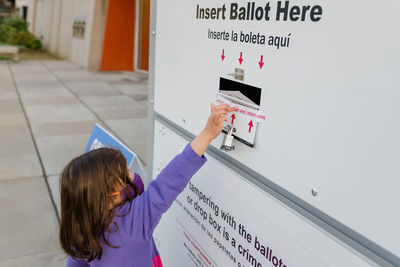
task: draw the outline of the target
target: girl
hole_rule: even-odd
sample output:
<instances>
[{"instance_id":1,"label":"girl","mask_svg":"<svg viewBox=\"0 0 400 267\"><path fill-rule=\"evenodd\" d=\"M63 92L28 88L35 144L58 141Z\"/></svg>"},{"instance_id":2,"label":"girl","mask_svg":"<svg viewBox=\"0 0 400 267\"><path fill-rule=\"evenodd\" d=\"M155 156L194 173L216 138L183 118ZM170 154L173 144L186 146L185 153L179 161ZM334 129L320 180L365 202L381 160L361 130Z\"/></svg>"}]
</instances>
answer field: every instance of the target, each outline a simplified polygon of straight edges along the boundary
<instances>
[{"instance_id":1,"label":"girl","mask_svg":"<svg viewBox=\"0 0 400 267\"><path fill-rule=\"evenodd\" d=\"M147 190L140 189L138 185L139 177L130 174L125 160L120 151L109 148L103 148L91 151L74 159L68 163L62 173L60 185L61 195L61 216L59 237L62 249L68 254L67 266L117 266L158 267L163 266L152 236L153 231L159 222L162 214L166 212L176 198L183 190L191 178L207 160L203 155L211 141L217 137L221 131L227 114L237 110L226 105L216 106L211 104L211 114L203 131L179 154L164 168L155 180L150 183Z\"/></svg>"}]
</instances>

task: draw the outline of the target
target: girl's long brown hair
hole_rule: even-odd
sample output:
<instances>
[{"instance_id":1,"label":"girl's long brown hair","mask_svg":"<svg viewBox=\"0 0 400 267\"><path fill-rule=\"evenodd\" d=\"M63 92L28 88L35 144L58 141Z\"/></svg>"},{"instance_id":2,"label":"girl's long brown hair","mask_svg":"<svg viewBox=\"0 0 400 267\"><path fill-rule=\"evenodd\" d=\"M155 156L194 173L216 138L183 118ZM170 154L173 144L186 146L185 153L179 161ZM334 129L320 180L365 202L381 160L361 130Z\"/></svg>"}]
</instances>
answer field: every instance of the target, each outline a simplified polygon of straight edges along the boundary
<instances>
[{"instance_id":1,"label":"girl's long brown hair","mask_svg":"<svg viewBox=\"0 0 400 267\"><path fill-rule=\"evenodd\" d=\"M67 254L76 259L84 259L89 262L95 259L100 259L103 251L102 243L110 247L114 247L108 240L108 233L114 232L118 230L118 225L113 225L114 209L109 209L110 201L110 194L130 186L134 189L137 195L140 193L138 188L131 180L129 176L129 172L125 158L119 150L108 148L100 148L77 157L70 161L64 169L61 175L60 182L61 204L61 215L59 236L61 247Z\"/></svg>"}]
</instances>

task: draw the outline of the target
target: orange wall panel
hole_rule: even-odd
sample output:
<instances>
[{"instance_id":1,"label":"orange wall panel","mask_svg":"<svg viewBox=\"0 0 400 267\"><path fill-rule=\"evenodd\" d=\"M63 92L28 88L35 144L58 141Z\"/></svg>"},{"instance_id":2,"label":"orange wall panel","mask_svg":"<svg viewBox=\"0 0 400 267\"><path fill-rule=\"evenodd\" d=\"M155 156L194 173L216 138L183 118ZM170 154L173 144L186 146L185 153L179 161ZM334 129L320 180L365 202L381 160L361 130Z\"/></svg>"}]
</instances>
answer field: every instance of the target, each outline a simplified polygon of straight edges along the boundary
<instances>
[{"instance_id":1,"label":"orange wall panel","mask_svg":"<svg viewBox=\"0 0 400 267\"><path fill-rule=\"evenodd\" d=\"M140 20L140 25L141 29L140 34L140 59L139 68L143 70L148 70L149 66L149 39L150 17L150 0L143 0L141 1Z\"/></svg>"},{"instance_id":2,"label":"orange wall panel","mask_svg":"<svg viewBox=\"0 0 400 267\"><path fill-rule=\"evenodd\" d=\"M134 70L134 45L135 23L135 0L109 0L103 48L101 70L115 71L122 70Z\"/></svg>"}]
</instances>

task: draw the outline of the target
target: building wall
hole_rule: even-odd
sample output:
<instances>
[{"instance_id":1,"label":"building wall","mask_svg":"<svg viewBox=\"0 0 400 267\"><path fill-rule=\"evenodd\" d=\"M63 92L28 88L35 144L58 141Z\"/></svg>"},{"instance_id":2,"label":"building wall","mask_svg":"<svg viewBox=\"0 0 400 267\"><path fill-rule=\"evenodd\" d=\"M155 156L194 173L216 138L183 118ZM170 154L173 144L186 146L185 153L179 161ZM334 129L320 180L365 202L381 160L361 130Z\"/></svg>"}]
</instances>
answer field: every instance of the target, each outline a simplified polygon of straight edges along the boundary
<instances>
[{"instance_id":1,"label":"building wall","mask_svg":"<svg viewBox=\"0 0 400 267\"><path fill-rule=\"evenodd\" d=\"M90 68L95 70L99 68L100 64L98 59L101 55L105 23L105 17L107 6L107 0L27 0L22 3L28 7L28 15L27 20L29 24L29 30L42 41L44 48L49 50L52 53L69 60L85 68L89 68L89 57L91 60ZM78 20L86 22L84 37L73 37L73 22ZM99 15L103 13L104 19L96 18L97 25L93 26L94 14L96 10L100 10ZM97 35L91 34L94 28ZM93 44L92 40L97 40ZM103 24L100 20L104 20Z\"/></svg>"},{"instance_id":2,"label":"building wall","mask_svg":"<svg viewBox=\"0 0 400 267\"><path fill-rule=\"evenodd\" d=\"M48 45L46 45L46 47L50 52L54 54L58 54L59 37L60 33L59 29L60 23L61 12L62 0L52 0L52 4L51 15L52 19L50 21L51 25L50 28L50 33Z\"/></svg>"},{"instance_id":3,"label":"building wall","mask_svg":"<svg viewBox=\"0 0 400 267\"><path fill-rule=\"evenodd\" d=\"M91 34L93 22L93 17L95 0L62 0L62 10L60 19L59 34L59 41L57 54L62 57L67 59L85 68L88 68L88 63L90 50ZM78 20L86 22L84 38L73 37L73 23Z\"/></svg>"},{"instance_id":4,"label":"building wall","mask_svg":"<svg viewBox=\"0 0 400 267\"><path fill-rule=\"evenodd\" d=\"M91 35L90 53L88 61L88 70L98 70L101 65L104 40L107 14L108 0L101 0L95 2L93 17L93 23L92 28Z\"/></svg>"},{"instance_id":5,"label":"building wall","mask_svg":"<svg viewBox=\"0 0 400 267\"><path fill-rule=\"evenodd\" d=\"M124 1L118 0L19 0L18 6L28 6L28 13L27 20L29 24L29 30L42 41L45 49L58 56L69 60L87 69L94 70L99 70L103 60L104 51L103 47L107 21L109 1L113 1L114 6ZM141 53L146 50L141 41L148 35L148 28L144 28L147 33L139 36L139 31L144 32L141 26L134 28L134 33L130 34L136 44L140 43L140 45L134 46L130 49L141 50L134 52L138 55L135 59L134 53L123 52L133 58L135 65L142 69L146 69L146 64L137 61L142 58ZM86 22L84 37L73 37L73 26L75 20L82 20ZM138 11L136 14L131 14L125 18L125 25L133 26L136 24ZM123 0L130 4L134 4L137 10L143 5L141 0ZM122 39L127 38L126 33L123 32L115 38ZM118 61L118 57L110 57L114 60Z\"/></svg>"},{"instance_id":6,"label":"building wall","mask_svg":"<svg viewBox=\"0 0 400 267\"><path fill-rule=\"evenodd\" d=\"M52 0L48 0L46 1L37 1L36 26L35 33L35 34L42 42L44 47L48 47L47 46L49 42L50 32L51 23L49 23L52 18L51 1Z\"/></svg>"},{"instance_id":7,"label":"building wall","mask_svg":"<svg viewBox=\"0 0 400 267\"><path fill-rule=\"evenodd\" d=\"M34 0L26 0L20 4L22 5L20 6L24 5L28 7L27 21L29 25L29 31L32 32L33 32L33 20L34 14L33 10L34 4Z\"/></svg>"}]
</instances>

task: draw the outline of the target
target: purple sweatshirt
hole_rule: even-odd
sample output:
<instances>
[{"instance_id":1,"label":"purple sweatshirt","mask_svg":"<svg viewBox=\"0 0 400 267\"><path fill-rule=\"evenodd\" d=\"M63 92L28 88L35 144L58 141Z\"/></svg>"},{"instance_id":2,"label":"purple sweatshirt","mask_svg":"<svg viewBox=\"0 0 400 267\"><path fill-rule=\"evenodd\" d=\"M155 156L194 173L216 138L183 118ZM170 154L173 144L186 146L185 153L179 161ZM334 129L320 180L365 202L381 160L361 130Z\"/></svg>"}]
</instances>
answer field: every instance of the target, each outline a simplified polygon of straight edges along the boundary
<instances>
[{"instance_id":1,"label":"purple sweatshirt","mask_svg":"<svg viewBox=\"0 0 400 267\"><path fill-rule=\"evenodd\" d=\"M126 215L121 217L116 216L114 221L118 224L118 231L114 233L109 234L109 239L110 243L119 248L112 248L107 246L103 246L103 253L100 260L95 260L89 263L83 260L75 260L68 256L67 267L96 266L116 266L121 267L125 266L136 267L162 267L161 260L152 235L153 231L160 221L162 214L166 212L176 198L184 189L191 178L203 165L207 158L198 156L188 144L182 153L177 155L161 172L156 179L149 184L148 189L140 195L133 199L131 209L129 210L130 203L125 203L117 213ZM138 179L135 174L134 183ZM143 188L139 181L139 188Z\"/></svg>"}]
</instances>

